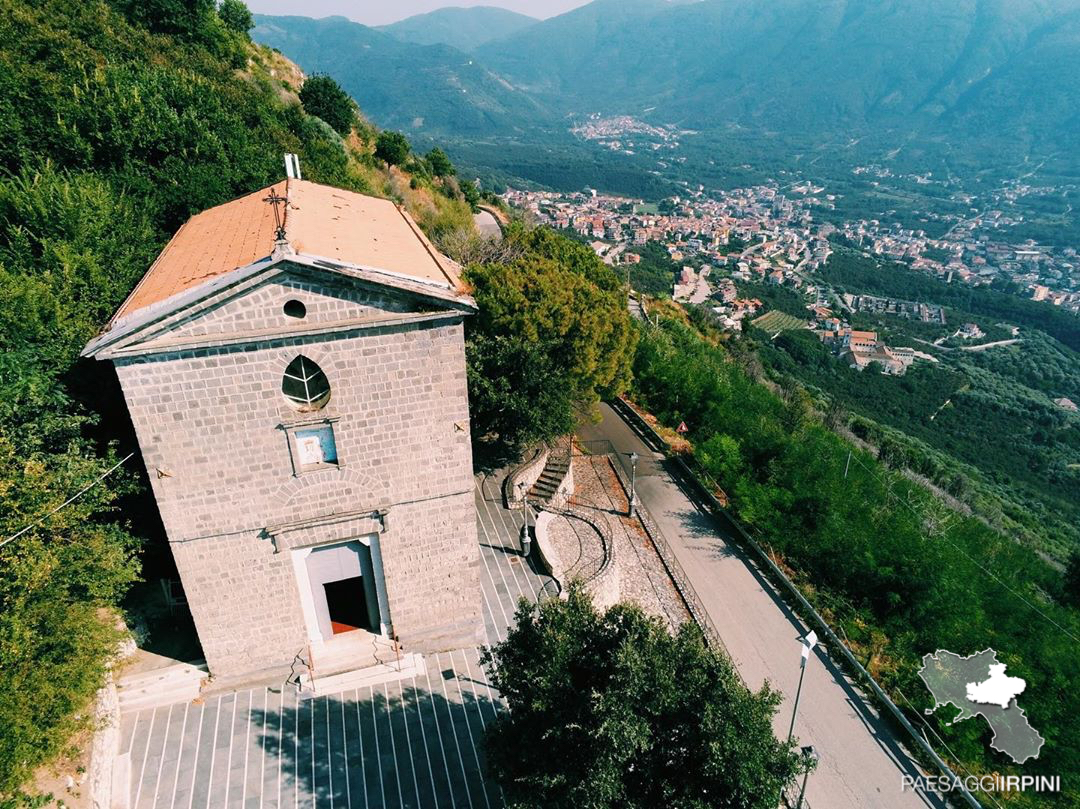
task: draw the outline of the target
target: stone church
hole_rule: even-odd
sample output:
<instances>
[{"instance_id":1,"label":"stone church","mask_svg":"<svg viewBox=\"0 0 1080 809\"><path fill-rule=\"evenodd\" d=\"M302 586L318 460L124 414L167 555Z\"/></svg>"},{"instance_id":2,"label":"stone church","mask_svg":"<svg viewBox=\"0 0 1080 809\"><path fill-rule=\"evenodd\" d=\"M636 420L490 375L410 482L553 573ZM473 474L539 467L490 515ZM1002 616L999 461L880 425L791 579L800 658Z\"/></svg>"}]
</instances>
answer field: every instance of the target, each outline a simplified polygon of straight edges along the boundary
<instances>
[{"instance_id":1,"label":"stone church","mask_svg":"<svg viewBox=\"0 0 1080 809\"><path fill-rule=\"evenodd\" d=\"M114 364L209 669L218 678L241 678L280 670L300 656L317 670L356 668L348 653L359 637L375 643L397 638L405 651L429 652L472 646L482 638L463 323L475 310L453 263L438 253L407 213L392 202L291 178L196 215L178 231L109 324L83 353Z\"/></svg>"}]
</instances>

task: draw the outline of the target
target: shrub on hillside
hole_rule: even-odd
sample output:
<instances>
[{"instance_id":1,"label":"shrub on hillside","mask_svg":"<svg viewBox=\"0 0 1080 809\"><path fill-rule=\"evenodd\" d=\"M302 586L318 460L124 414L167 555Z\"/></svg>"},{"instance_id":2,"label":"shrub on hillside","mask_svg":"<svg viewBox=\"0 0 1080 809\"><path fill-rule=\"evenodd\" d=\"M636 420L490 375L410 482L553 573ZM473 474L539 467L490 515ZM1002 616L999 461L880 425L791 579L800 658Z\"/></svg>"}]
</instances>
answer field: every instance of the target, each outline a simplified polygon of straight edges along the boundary
<instances>
[{"instance_id":1,"label":"shrub on hillside","mask_svg":"<svg viewBox=\"0 0 1080 809\"><path fill-rule=\"evenodd\" d=\"M355 118L355 105L352 99L332 77L319 74L306 79L300 93L300 98L306 112L323 120L341 135L347 135L351 129Z\"/></svg>"}]
</instances>

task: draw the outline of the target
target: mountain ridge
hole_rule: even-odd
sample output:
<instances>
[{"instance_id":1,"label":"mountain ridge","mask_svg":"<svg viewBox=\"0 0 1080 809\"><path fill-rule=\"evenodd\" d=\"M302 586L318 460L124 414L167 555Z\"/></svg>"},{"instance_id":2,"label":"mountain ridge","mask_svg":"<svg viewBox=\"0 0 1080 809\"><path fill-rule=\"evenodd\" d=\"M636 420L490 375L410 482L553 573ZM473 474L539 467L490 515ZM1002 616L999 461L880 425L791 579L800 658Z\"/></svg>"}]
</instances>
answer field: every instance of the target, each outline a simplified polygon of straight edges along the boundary
<instances>
[{"instance_id":1,"label":"mountain ridge","mask_svg":"<svg viewBox=\"0 0 1080 809\"><path fill-rule=\"evenodd\" d=\"M451 6L412 16L394 23L377 27L377 29L404 41L422 45L445 44L467 53L490 41L513 35L539 22L536 18L496 6L457 7Z\"/></svg>"},{"instance_id":2,"label":"mountain ridge","mask_svg":"<svg viewBox=\"0 0 1080 809\"><path fill-rule=\"evenodd\" d=\"M523 121L532 126L549 119L551 114L543 105L486 68L468 54L445 44L421 45L401 40L380 30L339 17L316 19L297 16L281 17L254 15L256 24L251 37L281 51L309 73L327 73L333 76L372 118L382 126L409 131L477 135L520 132Z\"/></svg>"}]
</instances>

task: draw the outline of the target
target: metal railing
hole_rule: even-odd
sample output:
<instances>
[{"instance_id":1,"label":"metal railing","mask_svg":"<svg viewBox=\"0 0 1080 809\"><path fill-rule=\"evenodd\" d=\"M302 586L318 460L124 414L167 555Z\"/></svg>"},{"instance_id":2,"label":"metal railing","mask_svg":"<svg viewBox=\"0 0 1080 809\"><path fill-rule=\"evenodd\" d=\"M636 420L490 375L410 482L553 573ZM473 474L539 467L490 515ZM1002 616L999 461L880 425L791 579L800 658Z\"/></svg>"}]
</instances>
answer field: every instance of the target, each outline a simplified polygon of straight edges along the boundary
<instances>
[{"instance_id":1,"label":"metal railing","mask_svg":"<svg viewBox=\"0 0 1080 809\"><path fill-rule=\"evenodd\" d=\"M643 527L691 618L702 632L708 645L721 652L730 660L731 656L723 642L717 629L685 572L674 551L659 527L646 509L638 507L633 511ZM631 488L627 473L612 461L612 468L623 488L629 503ZM611 452L608 457L613 455L617 457L619 453Z\"/></svg>"},{"instance_id":2,"label":"metal railing","mask_svg":"<svg viewBox=\"0 0 1080 809\"><path fill-rule=\"evenodd\" d=\"M698 497L715 519L729 529L756 557L773 578L797 604L804 619L816 626L830 648L838 652L846 663L865 683L879 701L908 733L917 748L930 759L943 775L960 787L960 793L967 804L974 809L983 809L983 805L964 787L963 782L910 722L906 716L859 661L847 646L758 542L753 539L719 502L681 457L669 454L669 458L676 468L685 484L695 489ZM610 406L636 430L647 443L668 450L666 442L641 415L622 399L609 401Z\"/></svg>"}]
</instances>

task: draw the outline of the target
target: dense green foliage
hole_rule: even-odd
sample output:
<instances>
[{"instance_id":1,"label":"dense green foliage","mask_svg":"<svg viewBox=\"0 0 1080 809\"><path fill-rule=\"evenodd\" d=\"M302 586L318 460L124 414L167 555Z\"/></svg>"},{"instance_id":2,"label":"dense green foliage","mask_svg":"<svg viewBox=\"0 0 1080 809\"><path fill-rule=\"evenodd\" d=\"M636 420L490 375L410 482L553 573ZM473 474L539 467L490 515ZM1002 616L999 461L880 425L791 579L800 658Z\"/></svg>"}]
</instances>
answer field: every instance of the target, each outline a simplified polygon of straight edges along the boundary
<instances>
[{"instance_id":1,"label":"dense green foliage","mask_svg":"<svg viewBox=\"0 0 1080 809\"><path fill-rule=\"evenodd\" d=\"M902 454L894 454L894 465L906 465L958 497L1002 530L1016 534L1062 561L1080 544L1080 419L1054 404L1052 399L1080 394L1080 354L1039 329L1056 327L1065 336L1080 318L1056 308L991 290L960 289L901 267L879 267L873 259L844 250L832 258L823 273L827 278L842 279L850 292L878 292L934 303L963 303L984 311L1004 307L1024 320L1017 343L978 352L958 350L968 342L949 339L940 350L928 343L951 334L959 323L977 321L987 333L986 341L1012 337L1010 329L995 317L949 307L948 326L917 322L890 316L860 313L850 316L854 326L878 331L891 346L911 346L934 355L939 362L917 362L903 378L856 372L837 359L810 334L786 334L770 342L771 335L752 334L758 356L774 377L798 379L844 410L902 432L914 440ZM874 441L885 433L867 425L865 436Z\"/></svg>"},{"instance_id":2,"label":"dense green foliage","mask_svg":"<svg viewBox=\"0 0 1080 809\"><path fill-rule=\"evenodd\" d=\"M218 14L225 26L234 32L246 35L254 25L254 19L248 7L240 0L223 0L218 8Z\"/></svg>"},{"instance_id":3,"label":"dense green foliage","mask_svg":"<svg viewBox=\"0 0 1080 809\"><path fill-rule=\"evenodd\" d=\"M895 429L915 439L905 452L891 456L893 465L913 469L962 500L1004 530L1014 532L1042 550L1064 559L1072 548L1080 547L1080 477L1073 465L1080 452L1080 419L1052 404L1046 395L1019 384L1006 368L1006 351L1022 356L1026 346L1003 348L991 362L1001 367L995 372L981 369L977 363L990 357L990 352L941 354L941 363L917 362L902 378L852 370L808 332L786 332L770 342L771 335L752 334L756 353L772 374L801 381L846 411ZM877 445L886 434L866 423L863 436ZM956 459L952 464L941 457Z\"/></svg>"},{"instance_id":4,"label":"dense green foliage","mask_svg":"<svg viewBox=\"0 0 1080 809\"><path fill-rule=\"evenodd\" d=\"M137 545L124 516L141 505L133 476L135 459L54 516L48 513L136 447L106 366L78 361L78 352L116 310L170 233L190 214L282 178L282 153L297 152L309 178L363 191L367 186L336 133L283 98L281 82L269 75L270 52L254 48L243 33L215 13L213 3L160 0L150 3L50 0L30 3L2 0L0 36L0 238L0 450L0 541L32 523L35 527L0 549L0 768L0 800L14 792L36 766L57 754L82 722L116 640L113 610L138 574Z\"/></svg>"},{"instance_id":5,"label":"dense green foliage","mask_svg":"<svg viewBox=\"0 0 1080 809\"><path fill-rule=\"evenodd\" d=\"M810 596L843 630L857 653L903 706L912 699L912 720L918 724L931 700L915 675L922 655L942 647L967 654L991 646L1005 654L1010 670L1026 678L1029 685L1021 702L1031 722L1048 740L1039 760L1025 764L1024 773L1063 774L1063 786L1080 775L1080 741L1067 729L1080 706L1080 674L1075 665L1075 641L1068 636L1080 637L1080 612L1053 603L1046 595L1060 590L1062 578L1032 551L975 519L950 510L924 489L838 437L818 419L804 390L788 385L780 397L756 381L722 349L712 346L684 325L668 323L643 335L637 354L634 385L637 398L668 425L687 423L699 467L728 493L737 514L755 536L773 548L809 587ZM928 719L966 766L979 771L1009 768L984 745L990 733L984 722L972 721L946 727L936 716Z\"/></svg>"},{"instance_id":6,"label":"dense green foliage","mask_svg":"<svg viewBox=\"0 0 1080 809\"><path fill-rule=\"evenodd\" d=\"M1080 551L1076 551L1071 556L1067 564L1065 574L1063 578L1063 587L1062 591L1063 599L1068 603L1080 609Z\"/></svg>"},{"instance_id":7,"label":"dense green foliage","mask_svg":"<svg viewBox=\"0 0 1080 809\"><path fill-rule=\"evenodd\" d=\"M325 75L316 75L307 79L301 89L299 96L306 112L321 119L327 123L337 132L342 135L348 134L352 127L355 119L355 103L333 78Z\"/></svg>"},{"instance_id":8,"label":"dense green foliage","mask_svg":"<svg viewBox=\"0 0 1080 809\"><path fill-rule=\"evenodd\" d=\"M514 451L537 440L549 440L573 428L575 406L589 407L602 397L617 394L628 385L636 337L626 306L625 291L615 273L586 246L546 229L529 230L515 225L506 236L513 259L475 263L466 268L465 280L472 285L480 313L467 323L471 413L480 457Z\"/></svg>"},{"instance_id":9,"label":"dense green foliage","mask_svg":"<svg viewBox=\"0 0 1080 809\"><path fill-rule=\"evenodd\" d=\"M375 156L389 165L399 166L405 164L410 155L411 147L407 139L401 132L383 131L376 137Z\"/></svg>"},{"instance_id":10,"label":"dense green foliage","mask_svg":"<svg viewBox=\"0 0 1080 809\"><path fill-rule=\"evenodd\" d=\"M679 265L672 261L666 248L662 243L651 241L639 247L629 248L641 256L641 261L637 264L630 265L629 270L631 286L634 290L648 294L662 296L671 296L676 277L680 269Z\"/></svg>"},{"instance_id":11,"label":"dense green foliage","mask_svg":"<svg viewBox=\"0 0 1080 809\"><path fill-rule=\"evenodd\" d=\"M780 696L767 685L754 694L741 683L730 660L707 648L697 627L688 623L673 637L657 619L646 617L637 606L617 605L600 614L580 587L572 587L567 600L550 599L538 607L522 600L507 639L485 653L485 665L509 708L487 730L485 741L488 763L512 806L524 809L653 809L657 807L738 807L742 809L774 809L782 790L798 773L798 756L775 738L771 724Z\"/></svg>"},{"instance_id":12,"label":"dense green foliage","mask_svg":"<svg viewBox=\"0 0 1080 809\"><path fill-rule=\"evenodd\" d=\"M810 317L805 296L789 287L773 284L745 283L737 283L740 297L760 300L763 304L763 312L778 311L791 315L804 321L808 321Z\"/></svg>"},{"instance_id":13,"label":"dense green foliage","mask_svg":"<svg viewBox=\"0 0 1080 809\"><path fill-rule=\"evenodd\" d=\"M426 154L425 158L432 174L437 177L447 177L455 174L455 169L450 159L445 152L440 147L435 147Z\"/></svg>"}]
</instances>

